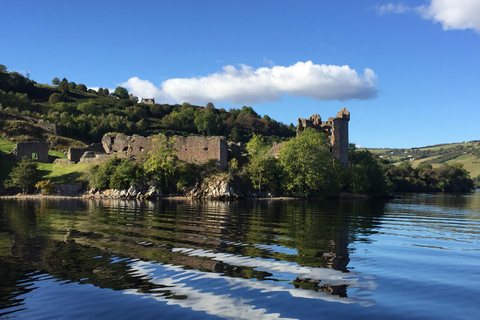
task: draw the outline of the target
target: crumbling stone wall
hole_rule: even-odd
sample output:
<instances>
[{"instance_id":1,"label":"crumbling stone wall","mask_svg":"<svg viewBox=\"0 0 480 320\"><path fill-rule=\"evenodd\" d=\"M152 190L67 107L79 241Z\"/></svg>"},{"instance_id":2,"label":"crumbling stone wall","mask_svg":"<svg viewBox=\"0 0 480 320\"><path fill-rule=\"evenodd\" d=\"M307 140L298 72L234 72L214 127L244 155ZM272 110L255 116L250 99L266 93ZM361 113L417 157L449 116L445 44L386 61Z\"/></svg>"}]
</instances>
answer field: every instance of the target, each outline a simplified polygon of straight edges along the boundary
<instances>
[{"instance_id":1,"label":"crumbling stone wall","mask_svg":"<svg viewBox=\"0 0 480 320\"><path fill-rule=\"evenodd\" d=\"M348 167L349 163L348 156L348 123L350 119L350 112L345 107L338 112L336 117L332 117L322 123L321 118L317 113L313 115L308 119L298 118L297 135L307 128L313 128L318 132L326 134L329 138L334 159L340 161L344 166Z\"/></svg>"},{"instance_id":2,"label":"crumbling stone wall","mask_svg":"<svg viewBox=\"0 0 480 320\"><path fill-rule=\"evenodd\" d=\"M106 133L102 138L101 142L103 146L104 152L109 153L116 153L118 156L131 158L132 157L138 157L144 154L148 154L148 151L152 150L158 145L155 141L155 137L149 136L150 137L145 137L138 135L128 136L124 134L114 133Z\"/></svg>"},{"instance_id":3,"label":"crumbling stone wall","mask_svg":"<svg viewBox=\"0 0 480 320\"><path fill-rule=\"evenodd\" d=\"M15 161L21 161L22 157L27 157L28 159L32 159L34 154L36 155L36 159L40 162L49 162L48 152L49 148L48 142L19 142L16 147L12 150L11 154Z\"/></svg>"},{"instance_id":4,"label":"crumbling stone wall","mask_svg":"<svg viewBox=\"0 0 480 320\"><path fill-rule=\"evenodd\" d=\"M227 159L228 153L226 140L222 137L200 137L192 136L188 137L178 136L174 136L175 142L175 149L180 160L191 163L202 164L206 163L209 159L213 159L215 165L224 168L227 166ZM131 157L138 158L152 150L159 145L154 136L143 137L138 135L128 136L124 134L108 133L103 136L102 143L104 149L106 153L115 153L122 157Z\"/></svg>"},{"instance_id":5,"label":"crumbling stone wall","mask_svg":"<svg viewBox=\"0 0 480 320\"><path fill-rule=\"evenodd\" d=\"M69 160L75 162L73 163L78 163L85 152L89 151L98 152L105 152L102 143L94 143L84 148L69 148L68 152L68 156L67 156Z\"/></svg>"},{"instance_id":6,"label":"crumbling stone wall","mask_svg":"<svg viewBox=\"0 0 480 320\"><path fill-rule=\"evenodd\" d=\"M95 164L102 163L114 155L112 154L108 154L104 152L86 151L79 160L78 163L83 163L81 164L90 163L97 163Z\"/></svg>"},{"instance_id":7,"label":"crumbling stone wall","mask_svg":"<svg viewBox=\"0 0 480 320\"><path fill-rule=\"evenodd\" d=\"M213 137L206 137L188 136L190 137L175 136L175 148L179 159L190 163L203 164L212 159L215 165L222 168L226 168L227 164L227 159L228 153L226 140L222 137L215 136Z\"/></svg>"}]
</instances>

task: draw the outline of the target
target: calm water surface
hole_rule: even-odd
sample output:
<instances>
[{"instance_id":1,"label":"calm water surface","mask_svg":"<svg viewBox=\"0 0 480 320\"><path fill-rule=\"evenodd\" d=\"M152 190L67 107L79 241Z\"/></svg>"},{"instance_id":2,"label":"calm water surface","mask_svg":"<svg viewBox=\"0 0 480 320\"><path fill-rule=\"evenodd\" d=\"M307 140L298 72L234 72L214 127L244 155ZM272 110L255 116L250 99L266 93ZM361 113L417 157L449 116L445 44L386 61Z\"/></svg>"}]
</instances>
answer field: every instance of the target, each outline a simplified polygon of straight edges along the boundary
<instances>
[{"instance_id":1,"label":"calm water surface","mask_svg":"<svg viewBox=\"0 0 480 320\"><path fill-rule=\"evenodd\" d=\"M206 202L174 201L145 202L112 200L97 201L0 200L0 319L332 319L478 319L480 312L480 192L467 195L409 195L388 202L375 200Z\"/></svg>"}]
</instances>

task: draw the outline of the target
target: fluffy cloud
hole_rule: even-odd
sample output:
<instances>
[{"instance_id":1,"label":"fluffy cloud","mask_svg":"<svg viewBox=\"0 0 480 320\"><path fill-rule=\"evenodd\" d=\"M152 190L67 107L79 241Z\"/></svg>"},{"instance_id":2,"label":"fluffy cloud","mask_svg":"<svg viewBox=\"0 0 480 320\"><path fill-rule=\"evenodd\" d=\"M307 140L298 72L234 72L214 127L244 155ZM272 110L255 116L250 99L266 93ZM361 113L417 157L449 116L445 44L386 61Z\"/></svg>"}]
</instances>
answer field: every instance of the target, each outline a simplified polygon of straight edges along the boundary
<instances>
[{"instance_id":1,"label":"fluffy cloud","mask_svg":"<svg viewBox=\"0 0 480 320\"><path fill-rule=\"evenodd\" d=\"M429 6L420 7L419 10L423 17L441 23L444 30L458 29L462 30L469 29L473 29L480 33L480 1L476 0L432 0Z\"/></svg>"},{"instance_id":2,"label":"fluffy cloud","mask_svg":"<svg viewBox=\"0 0 480 320\"><path fill-rule=\"evenodd\" d=\"M480 33L480 0L429 0L429 4L416 7L410 7L400 3L391 3L377 6L376 9L378 13L382 15L388 13L395 13L399 14L411 12L415 12L425 19L441 23L444 30L448 30L459 29L459 30L472 29Z\"/></svg>"},{"instance_id":3,"label":"fluffy cloud","mask_svg":"<svg viewBox=\"0 0 480 320\"><path fill-rule=\"evenodd\" d=\"M132 77L126 82L120 84L120 86L125 87L131 93L135 96L142 98L154 98L162 103L175 103L175 101L152 83L147 80L142 80L137 77Z\"/></svg>"},{"instance_id":4,"label":"fluffy cloud","mask_svg":"<svg viewBox=\"0 0 480 320\"><path fill-rule=\"evenodd\" d=\"M149 97L153 96L160 101L186 102L203 105L209 102L229 102L240 105L253 105L264 102L279 101L284 93L296 97L307 97L317 100L338 100L343 101L353 99L370 99L376 97L376 75L373 70L366 68L361 76L348 66L318 65L309 61L297 63L287 67L282 66L264 67L256 69L242 64L239 69L230 65L223 67L223 71L203 77L191 78L175 78L164 81L161 85L161 90L148 81L132 78L122 85L135 95L141 97Z\"/></svg>"}]
</instances>

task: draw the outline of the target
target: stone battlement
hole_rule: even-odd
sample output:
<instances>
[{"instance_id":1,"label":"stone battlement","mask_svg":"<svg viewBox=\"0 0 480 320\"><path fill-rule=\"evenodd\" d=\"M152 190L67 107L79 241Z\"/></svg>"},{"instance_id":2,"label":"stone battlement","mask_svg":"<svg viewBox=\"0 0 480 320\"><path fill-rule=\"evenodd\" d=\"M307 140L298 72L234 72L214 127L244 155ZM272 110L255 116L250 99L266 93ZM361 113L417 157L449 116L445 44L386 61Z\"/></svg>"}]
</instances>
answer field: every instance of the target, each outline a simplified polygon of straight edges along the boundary
<instances>
[{"instance_id":1,"label":"stone battlement","mask_svg":"<svg viewBox=\"0 0 480 320\"><path fill-rule=\"evenodd\" d=\"M330 141L333 155L335 159L341 162L344 166L348 167L349 163L348 156L348 123L350 119L350 113L345 107L338 112L336 117L331 117L326 121L322 121L320 115L316 114L312 115L309 119L298 118L297 135L307 128L313 128L318 132L326 134Z\"/></svg>"}]
</instances>

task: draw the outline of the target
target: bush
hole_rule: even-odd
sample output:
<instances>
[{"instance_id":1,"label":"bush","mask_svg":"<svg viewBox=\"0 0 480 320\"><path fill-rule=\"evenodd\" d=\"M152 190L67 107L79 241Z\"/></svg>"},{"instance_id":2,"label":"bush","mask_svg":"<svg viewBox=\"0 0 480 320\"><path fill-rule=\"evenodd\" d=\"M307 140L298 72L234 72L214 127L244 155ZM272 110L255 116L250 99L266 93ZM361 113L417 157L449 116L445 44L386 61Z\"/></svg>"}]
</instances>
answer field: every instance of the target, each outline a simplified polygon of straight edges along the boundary
<instances>
[{"instance_id":1,"label":"bush","mask_svg":"<svg viewBox=\"0 0 480 320\"><path fill-rule=\"evenodd\" d=\"M48 102L49 104L53 105L60 102L63 102L63 96L61 94L57 93L54 93L50 95Z\"/></svg>"},{"instance_id":2,"label":"bush","mask_svg":"<svg viewBox=\"0 0 480 320\"><path fill-rule=\"evenodd\" d=\"M36 188L41 189L42 194L48 195L53 194L53 193L55 190L55 184L50 181L52 180L46 180L36 183L35 186Z\"/></svg>"}]
</instances>

